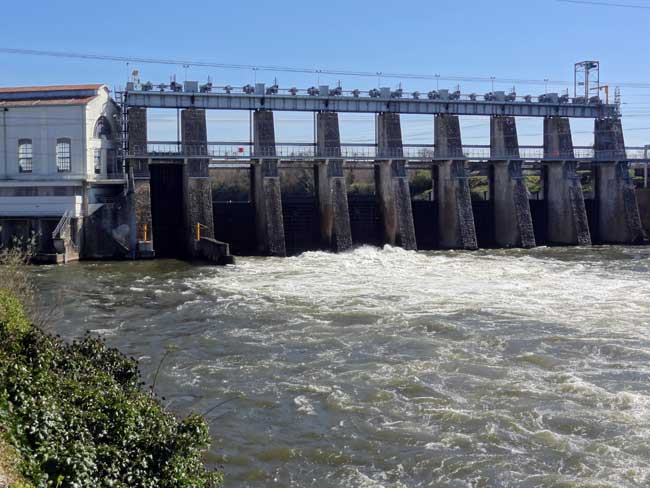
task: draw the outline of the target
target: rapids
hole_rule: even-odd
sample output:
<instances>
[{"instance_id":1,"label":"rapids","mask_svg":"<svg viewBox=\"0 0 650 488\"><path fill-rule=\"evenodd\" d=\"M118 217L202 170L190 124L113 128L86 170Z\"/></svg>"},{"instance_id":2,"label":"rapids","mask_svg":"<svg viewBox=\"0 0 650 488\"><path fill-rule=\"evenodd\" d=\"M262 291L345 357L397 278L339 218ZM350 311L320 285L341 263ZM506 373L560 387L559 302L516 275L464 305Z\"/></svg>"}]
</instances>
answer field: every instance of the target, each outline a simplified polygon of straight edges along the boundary
<instances>
[{"instance_id":1,"label":"rapids","mask_svg":"<svg viewBox=\"0 0 650 488\"><path fill-rule=\"evenodd\" d=\"M224 268L191 265L175 261L87 263L35 269L44 301L63 301L63 314L52 323L53 331L71 339L90 329L127 354L141 359L145 381L150 382L166 349L172 348L162 365L156 387L169 409L181 415L207 412L214 441L206 462L224 468L228 486L343 487L553 487L650 486L650 247L547 248L469 252L409 252L396 248L363 247L338 255L313 251L291 258L239 258L237 265Z\"/></svg>"}]
</instances>

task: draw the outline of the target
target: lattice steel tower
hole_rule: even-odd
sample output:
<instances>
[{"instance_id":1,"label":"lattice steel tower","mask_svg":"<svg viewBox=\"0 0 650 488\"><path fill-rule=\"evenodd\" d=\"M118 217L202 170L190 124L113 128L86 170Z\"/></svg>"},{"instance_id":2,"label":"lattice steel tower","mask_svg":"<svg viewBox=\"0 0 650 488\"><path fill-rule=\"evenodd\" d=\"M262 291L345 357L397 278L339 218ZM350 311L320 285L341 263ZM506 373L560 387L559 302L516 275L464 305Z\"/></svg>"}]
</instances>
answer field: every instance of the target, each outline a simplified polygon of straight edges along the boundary
<instances>
[{"instance_id":1,"label":"lattice steel tower","mask_svg":"<svg viewBox=\"0 0 650 488\"><path fill-rule=\"evenodd\" d=\"M599 61L583 61L575 64L574 67L574 97L579 98L584 98L585 101L589 101L592 96L599 97L600 83Z\"/></svg>"}]
</instances>

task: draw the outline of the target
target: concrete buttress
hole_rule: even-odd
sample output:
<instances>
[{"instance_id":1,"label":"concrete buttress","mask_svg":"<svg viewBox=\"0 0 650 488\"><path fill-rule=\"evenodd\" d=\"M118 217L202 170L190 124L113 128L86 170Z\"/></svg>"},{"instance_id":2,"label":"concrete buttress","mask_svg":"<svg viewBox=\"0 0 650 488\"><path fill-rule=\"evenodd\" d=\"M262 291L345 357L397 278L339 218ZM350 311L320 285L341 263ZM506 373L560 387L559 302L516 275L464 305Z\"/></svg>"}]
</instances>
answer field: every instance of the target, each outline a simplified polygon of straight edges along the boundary
<instances>
[{"instance_id":1,"label":"concrete buttress","mask_svg":"<svg viewBox=\"0 0 650 488\"><path fill-rule=\"evenodd\" d=\"M602 243L621 244L630 244L643 242L644 238L634 185L629 175L629 163L625 161L626 155L621 122L620 118L595 119L595 152L594 173L597 229L596 233L598 241Z\"/></svg>"},{"instance_id":2,"label":"concrete buttress","mask_svg":"<svg viewBox=\"0 0 650 488\"><path fill-rule=\"evenodd\" d=\"M434 133L436 157L449 157L449 160L438 163L435 173L435 185L436 199L438 203L438 221L437 225L439 246L446 249L478 249L477 240L469 184L464 161L456 158L463 158L459 120L458 116L442 114L436 116L434 122Z\"/></svg>"},{"instance_id":3,"label":"concrete buttress","mask_svg":"<svg viewBox=\"0 0 650 488\"><path fill-rule=\"evenodd\" d=\"M575 160L570 124L568 118L556 117L545 117L544 122L544 158L553 158L557 160L543 163L543 180L544 196L546 207L547 231L547 239L550 244L567 245L591 245L591 237L580 178L576 172L577 164Z\"/></svg>"},{"instance_id":4,"label":"concrete buttress","mask_svg":"<svg viewBox=\"0 0 650 488\"><path fill-rule=\"evenodd\" d=\"M515 118L507 116L493 116L491 120L491 158L499 158L503 156L503 160L490 162L489 181L490 199L492 203L494 240L496 245L500 247L517 247L530 248L536 245L530 208L528 192L523 179Z\"/></svg>"},{"instance_id":5,"label":"concrete buttress","mask_svg":"<svg viewBox=\"0 0 650 488\"><path fill-rule=\"evenodd\" d=\"M317 116L317 144L318 154L324 157L315 163L315 174L316 188L319 205L321 243L324 248L336 252L341 252L352 248L352 241L346 183L343 171L343 161L341 157L340 136L338 114L334 112L319 112Z\"/></svg>"},{"instance_id":6,"label":"concrete buttress","mask_svg":"<svg viewBox=\"0 0 650 488\"><path fill-rule=\"evenodd\" d=\"M143 159L134 159L129 161L129 170L133 175L133 198L134 202L133 209L135 216L134 223L135 229L129 229L131 246L135 249L138 241L144 239L146 226L146 240L153 241L150 175L147 157L147 108L131 107L128 111L128 124L127 128L129 152L133 154L143 154Z\"/></svg>"},{"instance_id":7,"label":"concrete buttress","mask_svg":"<svg viewBox=\"0 0 650 488\"><path fill-rule=\"evenodd\" d=\"M253 115L254 135L254 155L257 160L253 163L252 176L252 186L256 211L256 230L259 252L274 256L286 256L286 251L280 181L278 171L278 160L276 160L274 123L273 112L266 110L256 110Z\"/></svg>"},{"instance_id":8,"label":"concrete buttress","mask_svg":"<svg viewBox=\"0 0 650 488\"><path fill-rule=\"evenodd\" d=\"M393 246L398 245L408 250L417 250L417 246L409 185L404 161L400 119L399 114L391 113L378 113L377 118L378 146L378 160L375 164L375 183L379 199L384 232L384 241Z\"/></svg>"},{"instance_id":9,"label":"concrete buttress","mask_svg":"<svg viewBox=\"0 0 650 488\"><path fill-rule=\"evenodd\" d=\"M190 257L196 257L200 255L197 236L214 238L214 226L211 185L208 168L209 162L207 151L207 131L205 109L183 109L181 113L181 128L183 153L193 157L187 158L183 168L183 203L187 252ZM197 158L197 156L207 156L204 158Z\"/></svg>"}]
</instances>

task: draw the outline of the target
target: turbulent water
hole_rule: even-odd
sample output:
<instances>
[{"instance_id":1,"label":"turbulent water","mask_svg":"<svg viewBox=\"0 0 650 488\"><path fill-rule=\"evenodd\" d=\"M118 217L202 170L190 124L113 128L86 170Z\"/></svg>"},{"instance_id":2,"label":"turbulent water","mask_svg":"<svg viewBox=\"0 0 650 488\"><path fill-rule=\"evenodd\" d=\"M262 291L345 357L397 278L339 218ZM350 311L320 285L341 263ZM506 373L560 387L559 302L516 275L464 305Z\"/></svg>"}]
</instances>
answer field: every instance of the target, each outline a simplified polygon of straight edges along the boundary
<instances>
[{"instance_id":1,"label":"turbulent water","mask_svg":"<svg viewBox=\"0 0 650 488\"><path fill-rule=\"evenodd\" d=\"M142 360L145 376L150 382L166 347L175 346L162 365L156 388L175 413L208 412L214 442L206 462L224 469L228 486L385 487L447 486L452 487L613 487L650 486L650 249L617 247L585 249L540 248L529 251L440 252L420 253L365 247L340 255L316 252L290 258L240 258L236 267L198 267L172 261L83 264L37 269L39 281L46 296L64 290L64 314L52 327L66 338L91 330L105 336L110 344Z\"/></svg>"}]
</instances>

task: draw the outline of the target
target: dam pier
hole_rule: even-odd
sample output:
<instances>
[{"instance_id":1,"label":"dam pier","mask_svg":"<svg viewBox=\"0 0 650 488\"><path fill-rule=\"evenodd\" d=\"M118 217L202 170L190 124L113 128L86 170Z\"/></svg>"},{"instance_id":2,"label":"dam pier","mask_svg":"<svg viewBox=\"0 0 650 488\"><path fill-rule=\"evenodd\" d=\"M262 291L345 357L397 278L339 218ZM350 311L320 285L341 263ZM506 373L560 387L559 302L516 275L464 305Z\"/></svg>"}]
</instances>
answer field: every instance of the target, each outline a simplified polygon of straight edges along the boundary
<instances>
[{"instance_id":1,"label":"dam pier","mask_svg":"<svg viewBox=\"0 0 650 488\"><path fill-rule=\"evenodd\" d=\"M175 248L198 254L196 228L205 229L204 238L238 244L235 253L281 256L315 248L338 252L363 244L388 244L406 249L476 249L480 247L532 247L544 245L636 244L645 240L635 189L630 174L630 164L645 160L641 148L626 148L617 106L594 99L559 97L555 94L519 99L513 94L489 93L482 99L439 90L423 96L416 92L409 96L386 88L372 90L365 96L323 86L303 91L294 88L284 91L260 83L237 90L227 87L220 91L191 81L168 90L139 85L118 94L125 116L124 166L134 169L136 226L152 228L145 240L139 239L136 247L173 257ZM246 110L251 112L252 142L210 142L207 137L205 113L210 110ZM277 111L301 111L314 113L315 137L313 144L276 142L273 114ZM213 201L208 175L234 166L250 174L250 197L248 202ZM146 141L146 110L163 108L180 110L182 141ZM377 136L373 144L341 144L338 113L374 113ZM434 145L405 145L402 139L400 114L431 115ZM463 114L490 118L490 146L464 146L459 119ZM312 166L312 192L297 199L284 195L282 174ZM543 146L520 146L517 131L517 116L544 118ZM594 145L589 147L573 147L570 118L594 119ZM409 184L409 172L426 171L432 183L427 200L414 200ZM347 188L350 172L363 170L371 173L375 191L360 196ZM161 191L167 200L176 193L183 215L155 216ZM488 192L481 201L471 196L470 179L475 175L486 177ZM533 196L526 183L529 175L537 175L542 190ZM587 172L592 189L587 195L581 182ZM242 245L239 234L255 237ZM177 238L181 228L185 238Z\"/></svg>"}]
</instances>

